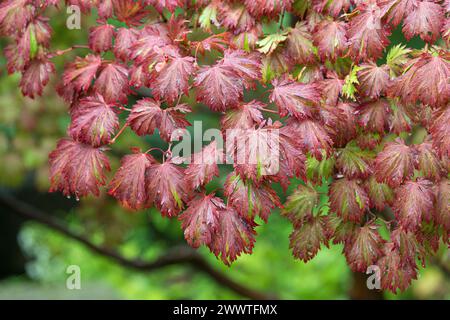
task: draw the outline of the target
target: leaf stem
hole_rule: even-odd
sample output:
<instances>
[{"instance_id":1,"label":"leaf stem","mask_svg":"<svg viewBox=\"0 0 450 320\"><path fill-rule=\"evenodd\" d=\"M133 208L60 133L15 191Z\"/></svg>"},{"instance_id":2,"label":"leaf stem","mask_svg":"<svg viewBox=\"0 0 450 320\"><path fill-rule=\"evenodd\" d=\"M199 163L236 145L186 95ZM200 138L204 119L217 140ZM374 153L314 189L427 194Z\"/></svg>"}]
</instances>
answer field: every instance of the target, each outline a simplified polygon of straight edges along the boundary
<instances>
[{"instance_id":1,"label":"leaf stem","mask_svg":"<svg viewBox=\"0 0 450 320\"><path fill-rule=\"evenodd\" d=\"M56 50L55 52L51 53L48 54L48 58L52 59L52 58L63 55L74 50L75 49L90 49L89 46L85 45L75 45L73 46L63 50Z\"/></svg>"},{"instance_id":2,"label":"leaf stem","mask_svg":"<svg viewBox=\"0 0 450 320\"><path fill-rule=\"evenodd\" d=\"M260 108L260 110L266 112L274 114L278 114L278 112L274 110L264 108Z\"/></svg>"},{"instance_id":3,"label":"leaf stem","mask_svg":"<svg viewBox=\"0 0 450 320\"><path fill-rule=\"evenodd\" d=\"M114 144L117 139L124 131L128 126L127 122L120 130L116 135L110 142L110 144Z\"/></svg>"}]
</instances>

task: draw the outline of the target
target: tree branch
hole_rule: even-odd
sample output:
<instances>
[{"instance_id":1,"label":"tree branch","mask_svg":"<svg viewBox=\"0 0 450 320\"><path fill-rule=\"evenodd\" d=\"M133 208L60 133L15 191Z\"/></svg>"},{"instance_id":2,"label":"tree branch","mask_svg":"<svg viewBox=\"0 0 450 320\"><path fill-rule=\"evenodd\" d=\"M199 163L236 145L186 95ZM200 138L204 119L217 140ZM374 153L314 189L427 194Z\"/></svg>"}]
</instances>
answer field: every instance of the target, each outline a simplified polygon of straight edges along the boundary
<instances>
[{"instance_id":1,"label":"tree branch","mask_svg":"<svg viewBox=\"0 0 450 320\"><path fill-rule=\"evenodd\" d=\"M15 214L27 219L35 221L45 225L72 239L77 241L92 251L96 253L109 258L122 266L145 272L149 272L172 265L181 264L187 264L192 266L208 275L215 281L244 297L257 300L277 299L275 295L269 295L249 288L237 282L215 269L198 253L189 247L185 246L175 248L168 253L150 262L139 259L129 259L112 250L95 244L85 237L72 231L61 222L54 218L0 190L0 202L10 209Z\"/></svg>"}]
</instances>

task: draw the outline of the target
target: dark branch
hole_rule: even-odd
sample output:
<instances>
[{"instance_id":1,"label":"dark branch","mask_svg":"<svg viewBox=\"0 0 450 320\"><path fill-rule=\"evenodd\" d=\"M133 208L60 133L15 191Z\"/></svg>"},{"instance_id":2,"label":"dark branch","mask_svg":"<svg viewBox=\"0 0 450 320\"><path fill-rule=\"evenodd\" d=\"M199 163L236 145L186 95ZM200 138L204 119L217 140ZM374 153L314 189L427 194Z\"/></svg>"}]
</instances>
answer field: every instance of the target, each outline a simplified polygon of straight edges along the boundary
<instances>
[{"instance_id":1,"label":"dark branch","mask_svg":"<svg viewBox=\"0 0 450 320\"><path fill-rule=\"evenodd\" d=\"M201 256L191 248L186 246L175 248L168 253L150 262L137 259L130 259L126 258L115 251L97 245L93 243L87 238L72 231L62 223L56 219L0 190L0 201L14 213L26 219L29 219L45 225L59 232L64 235L81 243L92 251L96 253L109 258L123 266L144 272L148 272L169 266L179 264L188 264L209 275L215 281L244 297L257 300L276 299L276 296L268 295L242 285L215 269Z\"/></svg>"}]
</instances>

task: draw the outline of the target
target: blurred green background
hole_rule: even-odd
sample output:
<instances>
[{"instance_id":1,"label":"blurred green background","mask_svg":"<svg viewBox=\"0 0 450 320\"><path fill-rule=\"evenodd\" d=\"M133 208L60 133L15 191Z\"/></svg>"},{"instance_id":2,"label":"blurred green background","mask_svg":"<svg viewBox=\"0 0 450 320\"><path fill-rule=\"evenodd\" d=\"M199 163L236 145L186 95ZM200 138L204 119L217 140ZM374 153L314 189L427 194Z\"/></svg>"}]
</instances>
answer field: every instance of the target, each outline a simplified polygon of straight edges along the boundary
<instances>
[{"instance_id":1,"label":"blurred green background","mask_svg":"<svg viewBox=\"0 0 450 320\"><path fill-rule=\"evenodd\" d=\"M56 76L47 87L43 98L33 100L22 97L18 86L20 75L7 76L4 56L0 55L0 191L7 193L65 222L71 229L84 235L98 245L115 250L130 259L138 257L150 261L185 243L179 221L161 218L156 209L134 213L123 210L115 200L103 193L100 198L88 198L78 202L58 194L49 194L47 155L55 146L58 139L64 136L69 121L68 108L54 91ZM93 252L81 244L41 224L19 218L0 202L0 299L239 299L243 297L195 267L188 265L175 265L147 272L141 272L121 266L108 258ZM306 264L293 259L289 247L288 237L293 227L275 211L267 224L260 223L254 254L241 256L229 269L204 248L198 250L202 257L215 269L241 284L259 292L285 299L343 299L367 297L394 299L450 299L450 260L447 250L441 250L437 258L425 269L420 269L420 277L406 292L396 295L366 291L364 277L352 274L346 264L341 245L323 248L315 259ZM65 25L65 13L52 13L51 23L54 33L52 48L56 50L87 42L87 30L96 17L84 17L82 30L68 30ZM157 135L141 139L127 130L109 154L114 171L118 168L120 156L127 153L132 145L143 148L164 146ZM218 115L210 112L205 108L198 106L188 120L203 120L203 128L218 127ZM66 267L77 264L81 269L81 290L66 290ZM73 58L75 54L85 55L84 49L55 59L59 74L65 62ZM393 44L405 41L397 30L392 36ZM213 190L223 184L226 174L211 184ZM415 38L409 45L418 48L423 44ZM0 39L2 51L7 43L7 39Z\"/></svg>"}]
</instances>

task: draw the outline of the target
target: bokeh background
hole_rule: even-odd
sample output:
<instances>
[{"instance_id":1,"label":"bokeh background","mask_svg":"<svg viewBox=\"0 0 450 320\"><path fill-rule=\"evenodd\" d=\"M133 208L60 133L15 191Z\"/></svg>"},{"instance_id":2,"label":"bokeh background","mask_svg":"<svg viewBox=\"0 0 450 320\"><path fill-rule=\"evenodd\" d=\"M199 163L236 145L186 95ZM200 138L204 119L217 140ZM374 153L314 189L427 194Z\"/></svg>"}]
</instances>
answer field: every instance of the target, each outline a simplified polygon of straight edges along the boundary
<instances>
[{"instance_id":1,"label":"bokeh background","mask_svg":"<svg viewBox=\"0 0 450 320\"><path fill-rule=\"evenodd\" d=\"M5 57L0 54L0 293L0 299L239 299L247 297L238 293L228 284L231 280L261 295L286 299L348 299L369 298L402 299L450 299L450 259L448 249L442 246L436 258L420 271L420 276L407 291L396 295L367 290L365 276L353 274L347 266L340 245L323 248L315 259L306 264L293 259L289 247L288 239L292 226L275 211L267 224L260 223L254 254L241 256L231 267L226 267L204 248L198 250L201 260L216 272L216 277L194 264L175 264L161 268L140 271L123 265L105 255L97 253L79 242L64 235L45 224L21 217L18 212L24 203L63 223L71 231L81 235L96 245L119 253L128 259L154 260L171 253L175 249L185 250L185 243L179 221L162 219L157 209L133 213L123 210L115 200L103 193L100 198L68 199L59 194L49 194L47 157L59 138L65 135L69 119L67 107L55 92L55 77L47 87L43 97L35 100L22 97L18 86L20 75L7 75ZM95 23L95 16L89 17L83 16L81 30L66 29L65 11L50 13L53 30L53 50L67 48L75 44L87 44L87 29ZM132 145L146 149L153 147L165 147L157 135L140 138L126 130L109 154L114 171L118 168L121 155L126 154ZM219 116L200 106L196 106L189 120L202 120L204 129L219 126ZM81 269L82 290L66 290L66 267L77 264ZM84 55L83 49L55 59L59 74L66 61L72 60L75 54ZM398 30L391 36L392 44L407 43ZM226 173L211 184L210 188L215 189L223 184ZM413 39L407 46L419 48L424 46L420 39ZM264 94L261 89L247 96L247 100ZM8 40L1 38L0 45L2 52ZM15 199L15 206L4 199ZM222 276L229 278L224 284Z\"/></svg>"}]
</instances>

